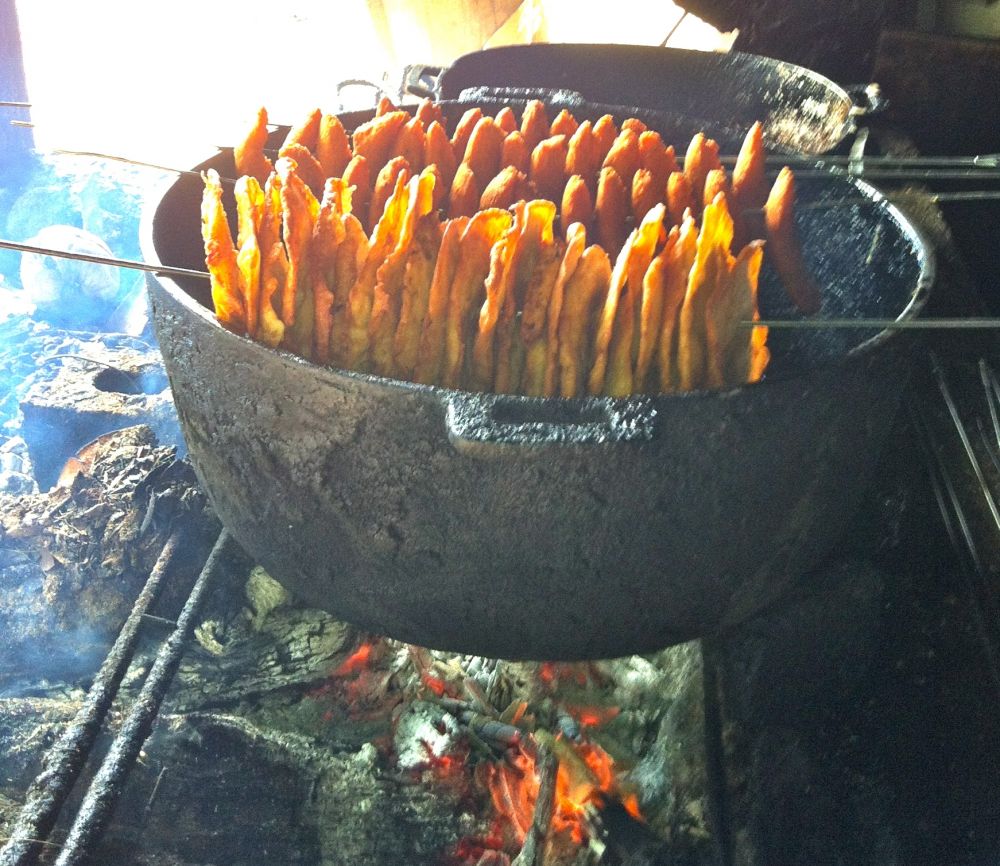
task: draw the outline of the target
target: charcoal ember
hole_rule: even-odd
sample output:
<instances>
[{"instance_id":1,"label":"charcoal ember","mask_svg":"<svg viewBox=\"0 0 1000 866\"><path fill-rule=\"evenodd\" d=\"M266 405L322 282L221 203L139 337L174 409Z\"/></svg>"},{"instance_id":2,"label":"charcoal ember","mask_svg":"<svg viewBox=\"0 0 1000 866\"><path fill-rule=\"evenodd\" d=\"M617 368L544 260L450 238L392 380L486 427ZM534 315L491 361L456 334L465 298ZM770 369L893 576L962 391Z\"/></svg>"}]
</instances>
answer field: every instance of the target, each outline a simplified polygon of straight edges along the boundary
<instances>
[{"instance_id":1,"label":"charcoal ember","mask_svg":"<svg viewBox=\"0 0 1000 866\"><path fill-rule=\"evenodd\" d=\"M504 852L493 850L488 850L483 853L477 862L475 866L510 866L510 858Z\"/></svg>"}]
</instances>

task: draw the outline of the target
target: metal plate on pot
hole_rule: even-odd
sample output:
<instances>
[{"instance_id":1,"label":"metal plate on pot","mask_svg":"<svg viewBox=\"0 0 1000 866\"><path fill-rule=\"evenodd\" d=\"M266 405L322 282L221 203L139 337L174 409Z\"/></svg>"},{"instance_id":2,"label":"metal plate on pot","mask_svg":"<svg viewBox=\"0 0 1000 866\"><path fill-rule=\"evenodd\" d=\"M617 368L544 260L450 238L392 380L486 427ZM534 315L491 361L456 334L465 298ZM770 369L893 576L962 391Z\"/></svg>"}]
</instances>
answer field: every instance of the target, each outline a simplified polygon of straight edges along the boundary
<instances>
[{"instance_id":1,"label":"metal plate on pot","mask_svg":"<svg viewBox=\"0 0 1000 866\"><path fill-rule=\"evenodd\" d=\"M767 146L779 152L817 154L834 150L855 127L855 117L866 109L854 103L850 92L818 73L784 61L742 52L719 53L659 47L605 44L536 44L507 46L477 51L460 57L437 78L437 97L457 100L468 87L566 89L580 93L587 101L610 104L626 104L690 119L713 138L719 129L746 129L757 120L763 121Z\"/></svg>"}]
</instances>

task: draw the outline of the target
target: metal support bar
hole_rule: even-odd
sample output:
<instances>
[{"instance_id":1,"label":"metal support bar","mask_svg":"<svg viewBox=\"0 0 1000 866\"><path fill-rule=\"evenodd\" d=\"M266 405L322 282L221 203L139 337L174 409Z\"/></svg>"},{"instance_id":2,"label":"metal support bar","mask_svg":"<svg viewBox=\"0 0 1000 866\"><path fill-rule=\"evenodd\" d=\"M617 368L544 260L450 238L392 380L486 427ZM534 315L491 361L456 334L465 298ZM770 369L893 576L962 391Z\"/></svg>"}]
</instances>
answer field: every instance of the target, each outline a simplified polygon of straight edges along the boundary
<instances>
[{"instance_id":1,"label":"metal support bar","mask_svg":"<svg viewBox=\"0 0 1000 866\"><path fill-rule=\"evenodd\" d=\"M166 543L115 642L95 678L78 712L45 757L43 769L27 792L24 805L10 832L10 839L0 852L0 866L27 866L35 861L87 759L134 653L143 617L156 598L172 560L182 541L182 532L176 529Z\"/></svg>"},{"instance_id":2,"label":"metal support bar","mask_svg":"<svg viewBox=\"0 0 1000 866\"><path fill-rule=\"evenodd\" d=\"M201 605L212 588L226 549L232 540L227 530L222 530L177 621L177 626L161 647L140 693L134 702L85 796L72 827L56 862L56 866L72 866L84 863L95 847L114 810L128 775L151 731L161 703L178 667L187 643L194 629Z\"/></svg>"}]
</instances>

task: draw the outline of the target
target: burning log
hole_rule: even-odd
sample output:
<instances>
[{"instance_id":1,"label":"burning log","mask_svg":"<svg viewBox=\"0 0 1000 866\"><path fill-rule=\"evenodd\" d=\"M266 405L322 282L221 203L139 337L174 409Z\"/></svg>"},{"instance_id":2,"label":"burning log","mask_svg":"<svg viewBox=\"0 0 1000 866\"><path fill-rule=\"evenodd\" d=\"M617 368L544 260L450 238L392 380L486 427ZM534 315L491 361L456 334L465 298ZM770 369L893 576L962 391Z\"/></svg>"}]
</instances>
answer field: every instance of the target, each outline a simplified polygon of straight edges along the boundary
<instances>
[{"instance_id":1,"label":"burning log","mask_svg":"<svg viewBox=\"0 0 1000 866\"><path fill-rule=\"evenodd\" d=\"M536 765L539 781L538 791L532 821L520 852L513 862L511 866L544 866L544 854L546 842L552 823L555 804L556 784L559 761L551 747L543 740L536 745Z\"/></svg>"},{"instance_id":2,"label":"burning log","mask_svg":"<svg viewBox=\"0 0 1000 866\"><path fill-rule=\"evenodd\" d=\"M457 699L441 698L438 703L464 725L480 740L501 750L508 748L522 745L523 731L515 726L477 712L473 706Z\"/></svg>"}]
</instances>

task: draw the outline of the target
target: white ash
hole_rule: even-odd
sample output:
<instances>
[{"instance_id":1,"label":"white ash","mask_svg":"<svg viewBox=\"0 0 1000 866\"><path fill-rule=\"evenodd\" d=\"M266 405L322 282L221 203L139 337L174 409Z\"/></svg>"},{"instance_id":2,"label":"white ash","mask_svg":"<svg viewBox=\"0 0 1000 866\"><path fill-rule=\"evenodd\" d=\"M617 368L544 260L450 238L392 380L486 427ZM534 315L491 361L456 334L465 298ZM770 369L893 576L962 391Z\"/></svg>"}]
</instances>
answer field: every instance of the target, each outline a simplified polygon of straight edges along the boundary
<instances>
[{"instance_id":1,"label":"white ash","mask_svg":"<svg viewBox=\"0 0 1000 866\"><path fill-rule=\"evenodd\" d=\"M398 720L394 740L398 766L402 770L419 770L425 768L436 759L447 757L459 757L461 753L461 731L456 719L437 705L424 701L413 701L403 711Z\"/></svg>"}]
</instances>

